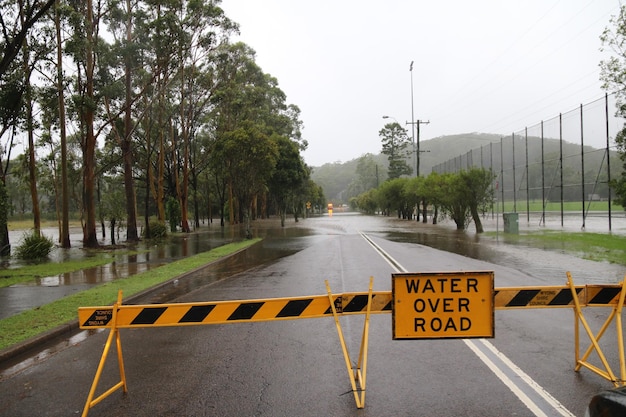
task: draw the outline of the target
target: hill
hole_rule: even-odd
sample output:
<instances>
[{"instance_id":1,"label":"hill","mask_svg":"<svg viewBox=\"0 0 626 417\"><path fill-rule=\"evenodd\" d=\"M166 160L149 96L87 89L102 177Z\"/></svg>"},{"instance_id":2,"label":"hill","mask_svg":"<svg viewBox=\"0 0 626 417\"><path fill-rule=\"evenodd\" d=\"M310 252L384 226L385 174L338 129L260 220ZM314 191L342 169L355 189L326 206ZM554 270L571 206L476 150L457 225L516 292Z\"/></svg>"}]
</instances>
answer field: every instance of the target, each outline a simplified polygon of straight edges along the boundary
<instances>
[{"instance_id":1,"label":"hill","mask_svg":"<svg viewBox=\"0 0 626 417\"><path fill-rule=\"evenodd\" d=\"M420 142L420 175L427 175L435 169L440 172L465 168L473 163L474 166L488 165L492 161L498 171L500 166L500 145L502 136L494 134L467 133L463 134L443 136ZM323 188L327 199L336 204L347 203L355 192L351 185L357 177L357 167L361 159L366 158L376 165L378 183L386 180L388 163L386 155L367 154L344 163L331 163L313 168L312 179ZM518 186L523 180L526 153L525 139L517 137L515 141L515 149L510 136L502 141L505 171L513 166L513 158L518 171L515 175ZM580 144L563 141L563 166L569 179L564 182L572 184L580 181L581 164L580 151ZM584 169L587 183L593 181L602 174L601 169L604 163L604 152L585 146L585 161ZM541 177L541 139L537 137L528 137L529 177ZM554 171L560 154L560 141L556 139L545 139L543 144L545 165ZM613 179L622 171L616 152L611 152L611 168ZM415 161L413 157L409 164L415 169ZM489 143L494 143L492 150ZM504 176L511 177L509 172Z\"/></svg>"}]
</instances>

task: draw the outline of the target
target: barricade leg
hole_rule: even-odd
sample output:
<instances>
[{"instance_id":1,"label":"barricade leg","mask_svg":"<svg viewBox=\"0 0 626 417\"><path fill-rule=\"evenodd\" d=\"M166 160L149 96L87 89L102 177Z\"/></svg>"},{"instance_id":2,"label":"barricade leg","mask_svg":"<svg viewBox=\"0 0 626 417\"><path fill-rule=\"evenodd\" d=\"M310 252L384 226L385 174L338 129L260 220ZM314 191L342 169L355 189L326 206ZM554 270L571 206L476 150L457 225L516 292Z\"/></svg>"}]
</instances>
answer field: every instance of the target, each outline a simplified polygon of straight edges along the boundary
<instances>
[{"instance_id":1,"label":"barricade leg","mask_svg":"<svg viewBox=\"0 0 626 417\"><path fill-rule=\"evenodd\" d=\"M123 388L124 393L127 393L127 388L123 360L119 330L117 327L117 311L122 302L122 291L119 290L117 302L113 305L112 326L104 348L102 356L91 387L89 393L85 406L83 410L82 417L87 417L89 410L94 406L103 400L118 389ZM95 392L100 378L103 371L110 348L114 338L116 342L118 360L120 375L120 381L101 395L94 399Z\"/></svg>"},{"instance_id":2,"label":"barricade leg","mask_svg":"<svg viewBox=\"0 0 626 417\"><path fill-rule=\"evenodd\" d=\"M366 314L360 349L359 358L356 367L352 365L350 357L340 323L339 318L330 287L327 280L325 282L330 303L344 357L346 368L349 375L352 391L353 392L357 408L364 408L366 380L368 344L369 325L369 321L371 309L372 297L373 279L371 276L369 285L368 300Z\"/></svg>"},{"instance_id":3,"label":"barricade leg","mask_svg":"<svg viewBox=\"0 0 626 417\"><path fill-rule=\"evenodd\" d=\"M599 341L615 316L618 310L621 313L622 306L624 301L624 294L621 290L620 303L613 310L601 328L597 335L594 335L585 318L574 286L572 277L570 272L567 272L568 284L571 288L574 304L575 326L575 363L576 361L575 371L578 372L582 366L612 382L615 386L619 386L617 379L599 345ZM582 325L591 341L591 344L581 358L579 355L579 321ZM603 370L598 367L587 362L589 356L594 349L606 370ZM621 340L621 325L618 328L618 335ZM623 357L623 351L619 354ZM620 363L623 363L623 359L620 359Z\"/></svg>"}]
</instances>

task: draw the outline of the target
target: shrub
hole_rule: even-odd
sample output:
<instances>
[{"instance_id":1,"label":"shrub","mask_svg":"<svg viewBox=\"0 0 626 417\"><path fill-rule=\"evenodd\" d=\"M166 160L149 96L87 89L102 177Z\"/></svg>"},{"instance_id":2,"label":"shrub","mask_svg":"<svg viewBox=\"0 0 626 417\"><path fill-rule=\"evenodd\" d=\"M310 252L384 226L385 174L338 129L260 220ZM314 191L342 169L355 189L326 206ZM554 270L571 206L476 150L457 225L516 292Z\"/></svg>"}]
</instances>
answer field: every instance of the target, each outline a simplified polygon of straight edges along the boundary
<instances>
[{"instance_id":1,"label":"shrub","mask_svg":"<svg viewBox=\"0 0 626 417\"><path fill-rule=\"evenodd\" d=\"M166 214L169 220L170 225L170 229L172 232L176 232L177 226L181 223L182 217L180 204L178 200L170 196L166 204Z\"/></svg>"},{"instance_id":2,"label":"shrub","mask_svg":"<svg viewBox=\"0 0 626 417\"><path fill-rule=\"evenodd\" d=\"M157 239L159 238L163 238L167 236L167 229L164 223L157 221L149 221L149 233L144 229L144 238L152 239L153 238Z\"/></svg>"},{"instance_id":3,"label":"shrub","mask_svg":"<svg viewBox=\"0 0 626 417\"><path fill-rule=\"evenodd\" d=\"M47 258L54 246L53 241L48 237L39 234L34 231L24 233L22 244L17 246L15 255L18 259L27 260L33 260Z\"/></svg>"}]
</instances>

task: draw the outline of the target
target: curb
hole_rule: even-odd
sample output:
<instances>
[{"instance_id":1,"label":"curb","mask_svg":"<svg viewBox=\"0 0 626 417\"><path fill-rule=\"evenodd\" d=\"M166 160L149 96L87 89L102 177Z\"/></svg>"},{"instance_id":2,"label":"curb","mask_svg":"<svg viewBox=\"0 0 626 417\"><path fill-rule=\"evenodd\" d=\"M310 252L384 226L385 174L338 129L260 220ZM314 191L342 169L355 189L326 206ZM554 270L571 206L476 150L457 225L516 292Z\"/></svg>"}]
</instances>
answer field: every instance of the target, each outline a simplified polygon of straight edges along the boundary
<instances>
[{"instance_id":1,"label":"curb","mask_svg":"<svg viewBox=\"0 0 626 417\"><path fill-rule=\"evenodd\" d=\"M19 343L11 346L0 351L0 366L7 362L16 358L21 355L29 352L45 344L64 336L70 336L79 332L79 324L77 320L73 320L69 322L52 329ZM124 304L133 304L171 284L175 280L183 280L216 263L247 250L249 247L241 249L226 256L201 266L149 288L123 299Z\"/></svg>"}]
</instances>

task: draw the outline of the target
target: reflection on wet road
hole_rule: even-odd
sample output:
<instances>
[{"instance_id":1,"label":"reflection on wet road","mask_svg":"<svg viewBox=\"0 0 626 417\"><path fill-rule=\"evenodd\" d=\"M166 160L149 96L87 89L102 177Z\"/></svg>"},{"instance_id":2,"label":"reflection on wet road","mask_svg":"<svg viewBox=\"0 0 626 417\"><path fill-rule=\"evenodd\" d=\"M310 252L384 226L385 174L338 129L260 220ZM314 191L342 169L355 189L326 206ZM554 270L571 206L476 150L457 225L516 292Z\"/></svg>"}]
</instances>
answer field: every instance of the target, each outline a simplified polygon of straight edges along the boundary
<instances>
[{"instance_id":1,"label":"reflection on wet road","mask_svg":"<svg viewBox=\"0 0 626 417\"><path fill-rule=\"evenodd\" d=\"M331 234L355 234L361 232L377 235L393 241L427 246L523 271L527 275L546 279L546 285L561 284L565 282L565 271L571 271L577 283L611 283L623 280L626 270L624 266L585 260L558 250L545 250L510 244L502 233L496 238L478 235L471 231L458 231L449 223L434 225L393 218L345 213L306 219L296 223L290 220L283 229L277 220L260 220L253 223L254 235L265 239L260 243L233 257L189 274L184 278L150 293L143 302L165 302L205 285L301 250L313 244L321 237ZM39 278L33 283L19 284L6 288L0 288L0 318L4 318L98 284L130 276L173 261L197 254L242 238L244 232L237 226L222 228L213 226L204 228L193 234L172 236L167 244L153 245L143 242L130 249L140 253L129 255L117 255L112 264L71 273ZM84 252L74 248L66 251L57 248L55 255L57 260L86 256ZM486 230L495 230L498 225L489 219L485 219ZM625 230L623 218L614 221L614 228ZM526 225L525 221L520 221L520 229ZM576 217L572 223L581 221Z\"/></svg>"}]
</instances>

